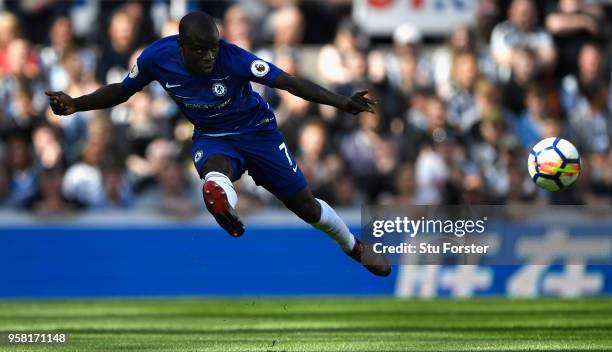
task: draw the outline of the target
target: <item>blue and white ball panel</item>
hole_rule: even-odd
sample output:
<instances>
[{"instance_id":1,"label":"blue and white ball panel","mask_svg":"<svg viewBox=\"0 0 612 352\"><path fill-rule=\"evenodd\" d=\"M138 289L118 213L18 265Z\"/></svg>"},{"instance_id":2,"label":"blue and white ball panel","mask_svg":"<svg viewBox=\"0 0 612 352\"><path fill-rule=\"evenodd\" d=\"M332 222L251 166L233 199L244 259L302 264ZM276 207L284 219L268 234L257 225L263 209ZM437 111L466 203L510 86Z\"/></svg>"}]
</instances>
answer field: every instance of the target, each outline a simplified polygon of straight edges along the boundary
<instances>
[{"instance_id":1,"label":"blue and white ball panel","mask_svg":"<svg viewBox=\"0 0 612 352\"><path fill-rule=\"evenodd\" d=\"M580 158L577 149L567 140L555 137L550 137L541 141L534 146L528 158L528 172L535 183L542 188L551 191L558 191L567 187L575 182L579 174L571 174L561 171L566 168L569 164L580 164ZM550 170L557 170L562 169L553 173ZM547 169L540 169L545 167Z\"/></svg>"}]
</instances>

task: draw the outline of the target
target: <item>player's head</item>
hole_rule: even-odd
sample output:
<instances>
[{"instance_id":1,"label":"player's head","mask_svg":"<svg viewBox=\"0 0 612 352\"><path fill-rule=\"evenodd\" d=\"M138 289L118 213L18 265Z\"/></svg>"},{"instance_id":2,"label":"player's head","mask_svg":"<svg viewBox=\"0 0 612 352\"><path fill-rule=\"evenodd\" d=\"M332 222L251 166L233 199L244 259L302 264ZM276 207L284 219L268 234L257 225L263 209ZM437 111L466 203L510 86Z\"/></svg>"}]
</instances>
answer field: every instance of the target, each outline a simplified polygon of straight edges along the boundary
<instances>
[{"instance_id":1,"label":"player's head","mask_svg":"<svg viewBox=\"0 0 612 352\"><path fill-rule=\"evenodd\" d=\"M199 74L209 73L213 70L217 56L219 35L218 29L213 19L204 12L193 12L184 16L179 23L179 37L178 41L184 63L188 70L194 73Z\"/></svg>"}]
</instances>

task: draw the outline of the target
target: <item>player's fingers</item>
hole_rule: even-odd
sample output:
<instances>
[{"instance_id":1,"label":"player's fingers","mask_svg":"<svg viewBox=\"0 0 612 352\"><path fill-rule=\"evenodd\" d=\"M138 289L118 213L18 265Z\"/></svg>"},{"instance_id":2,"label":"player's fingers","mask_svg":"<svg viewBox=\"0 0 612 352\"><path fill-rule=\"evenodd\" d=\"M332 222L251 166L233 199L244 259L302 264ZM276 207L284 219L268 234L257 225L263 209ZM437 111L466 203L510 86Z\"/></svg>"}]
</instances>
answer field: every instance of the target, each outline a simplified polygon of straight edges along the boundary
<instances>
[{"instance_id":1,"label":"player's fingers","mask_svg":"<svg viewBox=\"0 0 612 352\"><path fill-rule=\"evenodd\" d=\"M62 92L58 91L45 91L45 94L50 97L56 97L60 96Z\"/></svg>"},{"instance_id":2,"label":"player's fingers","mask_svg":"<svg viewBox=\"0 0 612 352\"><path fill-rule=\"evenodd\" d=\"M364 110L372 113L375 111L373 109L368 102L363 102L362 105L364 106Z\"/></svg>"},{"instance_id":3,"label":"player's fingers","mask_svg":"<svg viewBox=\"0 0 612 352\"><path fill-rule=\"evenodd\" d=\"M366 103L362 101L357 101L355 102L354 103L354 107L359 110L357 111L359 112L363 111L374 112L372 108Z\"/></svg>"},{"instance_id":4,"label":"player's fingers","mask_svg":"<svg viewBox=\"0 0 612 352\"><path fill-rule=\"evenodd\" d=\"M368 93L368 90L362 90L358 91L354 94L356 94L363 97L365 95Z\"/></svg>"},{"instance_id":5,"label":"player's fingers","mask_svg":"<svg viewBox=\"0 0 612 352\"><path fill-rule=\"evenodd\" d=\"M372 104L374 105L378 104L378 101L373 100L363 96L362 97L366 103L367 102L368 104Z\"/></svg>"}]
</instances>

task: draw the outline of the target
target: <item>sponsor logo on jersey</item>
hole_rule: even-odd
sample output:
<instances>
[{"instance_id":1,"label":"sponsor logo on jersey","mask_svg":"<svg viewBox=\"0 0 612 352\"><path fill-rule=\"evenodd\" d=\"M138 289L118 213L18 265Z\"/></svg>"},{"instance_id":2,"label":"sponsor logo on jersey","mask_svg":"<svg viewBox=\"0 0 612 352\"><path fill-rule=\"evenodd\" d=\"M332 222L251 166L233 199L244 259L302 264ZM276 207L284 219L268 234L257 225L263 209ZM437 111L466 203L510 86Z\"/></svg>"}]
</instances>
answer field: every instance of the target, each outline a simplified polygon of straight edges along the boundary
<instances>
[{"instance_id":1,"label":"sponsor logo on jersey","mask_svg":"<svg viewBox=\"0 0 612 352\"><path fill-rule=\"evenodd\" d=\"M192 109L203 110L216 109L220 109L225 107L230 104L230 103L232 99L228 97L228 99L219 104L215 105L216 104L206 104L186 103L181 103L187 108Z\"/></svg>"},{"instance_id":2,"label":"sponsor logo on jersey","mask_svg":"<svg viewBox=\"0 0 612 352\"><path fill-rule=\"evenodd\" d=\"M252 62L251 67L251 71L254 76L258 77L262 77L266 75L269 71L270 69L269 64L262 60L256 60Z\"/></svg>"}]
</instances>

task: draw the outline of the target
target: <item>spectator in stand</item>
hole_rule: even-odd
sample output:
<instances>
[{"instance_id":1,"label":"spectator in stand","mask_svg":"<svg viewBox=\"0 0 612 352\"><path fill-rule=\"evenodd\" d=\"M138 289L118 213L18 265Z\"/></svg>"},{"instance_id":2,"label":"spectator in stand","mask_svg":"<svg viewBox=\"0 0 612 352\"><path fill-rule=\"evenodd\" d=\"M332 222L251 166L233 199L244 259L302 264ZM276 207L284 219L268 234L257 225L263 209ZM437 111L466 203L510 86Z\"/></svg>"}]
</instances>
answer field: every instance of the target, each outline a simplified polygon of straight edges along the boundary
<instances>
[{"instance_id":1,"label":"spectator in stand","mask_svg":"<svg viewBox=\"0 0 612 352\"><path fill-rule=\"evenodd\" d=\"M403 125L403 130L399 140L399 159L403 162L413 163L415 162L424 142L428 142L426 132L428 125L428 120L426 114L427 105L430 97L435 95L434 90L427 88L418 88L411 96L409 101L410 105L410 109L406 112Z\"/></svg>"},{"instance_id":2,"label":"spectator in stand","mask_svg":"<svg viewBox=\"0 0 612 352\"><path fill-rule=\"evenodd\" d=\"M4 76L0 76L0 101L3 105L0 109L4 110L4 114L10 114L10 106L9 102L14 102L16 94L21 91L23 86L27 84L27 88L31 94L31 100L33 109L37 114L45 110L47 104L47 100L44 94L43 82L40 76L40 68L37 55L31 48L30 43L23 39L13 39L8 46L6 58L6 71Z\"/></svg>"},{"instance_id":3,"label":"spectator in stand","mask_svg":"<svg viewBox=\"0 0 612 352\"><path fill-rule=\"evenodd\" d=\"M167 19L162 26L160 32L159 37L161 38L169 36L178 34L179 30L179 21L175 19Z\"/></svg>"},{"instance_id":4,"label":"spectator in stand","mask_svg":"<svg viewBox=\"0 0 612 352\"><path fill-rule=\"evenodd\" d=\"M341 173L333 179L330 185L330 192L326 196L334 206L356 208L361 206L366 202L364 196L361 191L357 186L353 176L345 173Z\"/></svg>"},{"instance_id":5,"label":"spectator in stand","mask_svg":"<svg viewBox=\"0 0 612 352\"><path fill-rule=\"evenodd\" d=\"M497 25L493 31L491 39L491 50L495 60L502 70L501 74L503 78L507 78L508 72L516 54L517 50L526 48L534 52L534 63L537 68L549 71L553 70L556 57L556 53L552 37L541 27L537 23L537 10L532 0L513 0L510 6L507 20Z\"/></svg>"},{"instance_id":6,"label":"spectator in stand","mask_svg":"<svg viewBox=\"0 0 612 352\"><path fill-rule=\"evenodd\" d=\"M8 60L7 56L9 44L18 37L19 33L19 23L17 17L13 14L9 12L0 12L0 77L4 75L9 73Z\"/></svg>"},{"instance_id":7,"label":"spectator in stand","mask_svg":"<svg viewBox=\"0 0 612 352\"><path fill-rule=\"evenodd\" d=\"M341 144L341 152L343 157L348 163L349 171L359 179L369 176L375 173L375 156L376 148L381 144L384 137L380 133L380 125L381 119L379 114L373 114L363 113L358 116L359 122L359 129L344 138ZM363 184L363 182L358 183Z\"/></svg>"},{"instance_id":8,"label":"spectator in stand","mask_svg":"<svg viewBox=\"0 0 612 352\"><path fill-rule=\"evenodd\" d=\"M127 169L130 174L130 178L134 179L135 191L138 193L151 187L155 187L155 178L170 159L176 159L179 155L179 148L175 141L159 138L148 144L144 154L139 154L133 150L126 160Z\"/></svg>"},{"instance_id":9,"label":"spectator in stand","mask_svg":"<svg viewBox=\"0 0 612 352\"><path fill-rule=\"evenodd\" d=\"M98 61L96 72L96 78L98 82L105 84L117 82L121 81L127 72L128 63L133 52L137 47L136 36L136 31L134 19L125 11L119 10L112 15L108 31L109 37L109 41L104 43L101 55Z\"/></svg>"},{"instance_id":10,"label":"spectator in stand","mask_svg":"<svg viewBox=\"0 0 612 352\"><path fill-rule=\"evenodd\" d=\"M604 85L608 85L604 71L603 53L601 49L596 45L592 43L586 43L581 48L577 57L578 72L574 75L571 74L564 77L561 83L561 105L566 112L572 112L581 101L585 99L587 92L591 91L597 86Z\"/></svg>"},{"instance_id":11,"label":"spectator in stand","mask_svg":"<svg viewBox=\"0 0 612 352\"><path fill-rule=\"evenodd\" d=\"M280 7L271 14L269 20L269 26L272 32L272 42L275 48L293 47L301 43L303 39L305 27L304 18L300 10L297 6L288 4Z\"/></svg>"},{"instance_id":12,"label":"spectator in stand","mask_svg":"<svg viewBox=\"0 0 612 352\"><path fill-rule=\"evenodd\" d=\"M349 95L356 91L369 90L372 86L367 77L367 66L366 57L364 53L360 51L352 51L348 52L343 52L343 60L345 68L346 82L335 86L333 91L339 94L345 95ZM343 112L333 107L325 105L320 105L319 110L323 118L333 134L336 134L341 136L354 130L357 126L358 122L354 119L352 115ZM391 104L385 104L380 108L384 109Z\"/></svg>"},{"instance_id":13,"label":"spectator in stand","mask_svg":"<svg viewBox=\"0 0 612 352\"><path fill-rule=\"evenodd\" d=\"M511 74L510 79L501 85L502 102L503 106L516 116L525 111L525 94L527 87L537 81L538 75L536 60L536 54L531 50L523 48L524 49L514 49L511 61Z\"/></svg>"},{"instance_id":14,"label":"spectator in stand","mask_svg":"<svg viewBox=\"0 0 612 352\"><path fill-rule=\"evenodd\" d=\"M416 159L414 168L415 176L416 191L414 204L421 204L434 205L439 204L443 201L445 187L449 177L449 169L442 156L436 150L434 144L430 142L422 146Z\"/></svg>"},{"instance_id":15,"label":"spectator in stand","mask_svg":"<svg viewBox=\"0 0 612 352\"><path fill-rule=\"evenodd\" d=\"M296 157L302 171L314 193L315 194L329 182L331 181L330 176L325 163L325 153L328 146L327 135L327 131L325 125L319 120L313 120L307 122L302 128L298 139L299 143L297 150Z\"/></svg>"},{"instance_id":16,"label":"spectator in stand","mask_svg":"<svg viewBox=\"0 0 612 352\"><path fill-rule=\"evenodd\" d=\"M30 151L28 141L25 136L15 134L10 136L7 142L7 165L9 170L10 188L11 192L6 203L15 208L19 208L23 207L28 199L35 194L37 187L39 170L33 161Z\"/></svg>"},{"instance_id":17,"label":"spectator in stand","mask_svg":"<svg viewBox=\"0 0 612 352\"><path fill-rule=\"evenodd\" d=\"M149 190L136 199L136 206L141 209L153 210L162 214L179 217L193 216L203 209L203 205L199 193L190 185L178 160L170 159L164 165L156 176L158 187Z\"/></svg>"},{"instance_id":18,"label":"spectator in stand","mask_svg":"<svg viewBox=\"0 0 612 352\"><path fill-rule=\"evenodd\" d=\"M78 51L70 49L65 52L60 61L61 65L58 70L65 79L60 80L66 85L61 87L59 83L51 88L53 90L64 90L69 94L78 95L78 96L92 92L100 86L87 78L88 75L84 72L82 57ZM93 112L76 112L71 118L61 118L57 116L49 109L47 113L47 120L51 123L60 127L64 138L68 160L72 163L78 158L78 152L79 147L85 140L87 136L87 123L95 113Z\"/></svg>"},{"instance_id":19,"label":"spectator in stand","mask_svg":"<svg viewBox=\"0 0 612 352\"><path fill-rule=\"evenodd\" d=\"M379 194L387 188L391 183L389 179L397 161L397 154L396 145L391 141L387 140L387 136L381 133L381 128L382 118L378 109L375 113L362 113L358 115L360 125L358 129L353 132L342 139L340 146L340 151L343 158L348 164L348 170L356 179L357 183L361 189L365 190L368 201L375 201Z\"/></svg>"},{"instance_id":20,"label":"spectator in stand","mask_svg":"<svg viewBox=\"0 0 612 352\"><path fill-rule=\"evenodd\" d=\"M475 87L480 75L478 67L478 60L474 53L469 52L465 52L456 55L452 69L451 93L448 100L448 120L450 125L462 133L468 121L462 121L468 111L474 107L475 103L475 99L474 95Z\"/></svg>"},{"instance_id":21,"label":"spectator in stand","mask_svg":"<svg viewBox=\"0 0 612 352\"><path fill-rule=\"evenodd\" d=\"M43 124L36 126L32 133L32 143L34 155L38 164L44 169L52 169L63 168L65 163L64 158L64 153L61 142L59 131L50 124Z\"/></svg>"},{"instance_id":22,"label":"spectator in stand","mask_svg":"<svg viewBox=\"0 0 612 352\"><path fill-rule=\"evenodd\" d=\"M397 168L394 174L393 191L380 199L380 203L389 206L398 207L407 206L415 204L415 199L416 185L414 167L412 164L402 163Z\"/></svg>"},{"instance_id":23,"label":"spectator in stand","mask_svg":"<svg viewBox=\"0 0 612 352\"><path fill-rule=\"evenodd\" d=\"M88 138L82 153L82 160L69 167L65 175L62 186L64 196L71 201L79 203L88 208L102 208L105 203L105 196L102 169L103 171L103 164L108 162L107 160L113 157L109 152L109 147L111 135L111 125L106 117L101 116L97 116L89 123L88 130Z\"/></svg>"},{"instance_id":24,"label":"spectator in stand","mask_svg":"<svg viewBox=\"0 0 612 352\"><path fill-rule=\"evenodd\" d=\"M612 131L612 116L608 107L607 96L607 86L601 83L586 88L584 99L579 100L575 107L568 113L570 130L576 136L575 140L578 150L585 151L596 154L606 155L610 149L611 145Z\"/></svg>"},{"instance_id":25,"label":"spectator in stand","mask_svg":"<svg viewBox=\"0 0 612 352\"><path fill-rule=\"evenodd\" d=\"M550 112L547 106L546 95L541 85L534 84L529 87L526 92L526 110L515 118L507 120L512 127L514 134L518 137L523 147L527 150L531 148L543 138L546 121L550 116Z\"/></svg>"},{"instance_id":26,"label":"spectator in stand","mask_svg":"<svg viewBox=\"0 0 612 352\"><path fill-rule=\"evenodd\" d=\"M575 75L579 72L576 60L584 43L591 42L603 39L606 33L606 24L602 10L599 6L587 5L584 0L559 0L557 11L548 15L545 22L547 30L554 36L556 46L558 54L557 71L559 78L569 74Z\"/></svg>"},{"instance_id":27,"label":"spectator in stand","mask_svg":"<svg viewBox=\"0 0 612 352\"><path fill-rule=\"evenodd\" d=\"M8 126L6 126L9 133L21 133L29 138L35 126L45 120L42 115L37 111L33 105L32 98L32 93L26 79L22 78L19 83L15 92L12 92L12 99L6 106L7 110Z\"/></svg>"},{"instance_id":28,"label":"spectator in stand","mask_svg":"<svg viewBox=\"0 0 612 352\"><path fill-rule=\"evenodd\" d=\"M494 200L499 200L505 198L510 190L509 187L509 178L506 161L503 156L511 142L512 147L517 144L512 140L502 115L498 112L492 112L482 116L481 120L473 127L468 138L469 151L470 159L474 161L483 174L487 196Z\"/></svg>"},{"instance_id":29,"label":"spectator in stand","mask_svg":"<svg viewBox=\"0 0 612 352\"><path fill-rule=\"evenodd\" d=\"M79 65L78 81L84 84L94 84L95 79L94 72L96 61L95 51L88 47L81 47L77 46L72 29L72 24L68 17L60 16L54 21L49 34L49 45L42 48L40 52L41 63L45 71L46 78L48 82L50 90L65 90L70 83L70 78L74 79L67 70L66 66L66 57L75 55L78 57Z\"/></svg>"},{"instance_id":30,"label":"spectator in stand","mask_svg":"<svg viewBox=\"0 0 612 352\"><path fill-rule=\"evenodd\" d=\"M55 65L59 64L61 59L67 51L74 50L75 46L71 25L69 18L62 15L54 20L49 33L49 45L42 48L40 52L40 56L42 64L47 70L51 70ZM53 73L51 72L49 77L53 77ZM53 78L53 80L57 80L57 78Z\"/></svg>"},{"instance_id":31,"label":"spectator in stand","mask_svg":"<svg viewBox=\"0 0 612 352\"><path fill-rule=\"evenodd\" d=\"M425 135L431 140L437 143L442 142L449 138L452 138L455 134L448 122L447 110L447 106L443 99L436 95L432 95L427 100L424 111L426 120L426 124Z\"/></svg>"},{"instance_id":32,"label":"spectator in stand","mask_svg":"<svg viewBox=\"0 0 612 352\"><path fill-rule=\"evenodd\" d=\"M457 56L466 53L476 53L476 44L473 35L468 27L464 25L460 25L452 31L448 39L448 43L440 47L433 52L432 57L433 77L438 94L445 99L449 99L453 92L453 88L451 84L455 71L453 68L456 64Z\"/></svg>"},{"instance_id":33,"label":"spectator in stand","mask_svg":"<svg viewBox=\"0 0 612 352\"><path fill-rule=\"evenodd\" d=\"M410 93L418 86L433 86L433 76L431 64L427 58L421 52L421 46L423 38L422 31L412 24L403 24L396 28L393 34L394 51L394 55L387 55L385 62L386 72L387 78L392 86L401 93L403 97L409 97Z\"/></svg>"},{"instance_id":34,"label":"spectator in stand","mask_svg":"<svg viewBox=\"0 0 612 352\"><path fill-rule=\"evenodd\" d=\"M496 0L480 0L477 2L476 19L476 31L478 39L481 42L488 45L492 32L500 17L501 7L500 1Z\"/></svg>"},{"instance_id":35,"label":"spectator in stand","mask_svg":"<svg viewBox=\"0 0 612 352\"><path fill-rule=\"evenodd\" d=\"M224 39L248 51L253 51L254 46L253 43L253 29L251 25L251 21L247 13L241 5L234 5L226 10L223 20L223 29L222 31Z\"/></svg>"},{"instance_id":36,"label":"spectator in stand","mask_svg":"<svg viewBox=\"0 0 612 352\"><path fill-rule=\"evenodd\" d=\"M344 19L338 26L333 44L327 44L322 47L319 52L317 62L318 72L323 80L328 84L337 85L341 85L347 83L353 79L347 64L345 55L364 49L364 41L359 29L353 21L349 19Z\"/></svg>"},{"instance_id":37,"label":"spectator in stand","mask_svg":"<svg viewBox=\"0 0 612 352\"><path fill-rule=\"evenodd\" d=\"M123 167L117 164L110 164L102 168L105 197L104 206L105 209L126 209L132 207L134 200L133 189L131 183L130 183Z\"/></svg>"},{"instance_id":38,"label":"spectator in stand","mask_svg":"<svg viewBox=\"0 0 612 352\"><path fill-rule=\"evenodd\" d=\"M50 169L44 169L39 176L37 192L28 200L25 206L31 213L37 216L57 216L66 215L78 209L78 205L70 201L63 196L62 191L63 170L58 167Z\"/></svg>"},{"instance_id":39,"label":"spectator in stand","mask_svg":"<svg viewBox=\"0 0 612 352\"><path fill-rule=\"evenodd\" d=\"M508 113L501 104L501 99L499 89L491 82L485 79L480 79L476 84L474 91L475 103L472 109L465 112L461 119L462 122L461 129L464 133L468 133L471 128L483 118L481 116L500 113L506 121L511 118L509 111Z\"/></svg>"},{"instance_id":40,"label":"spectator in stand","mask_svg":"<svg viewBox=\"0 0 612 352\"><path fill-rule=\"evenodd\" d=\"M131 152L140 155L144 155L147 147L154 139L162 138L163 120L154 118L154 113L152 109L153 103L151 95L147 91L142 91L134 94L127 103L127 109L126 123L119 126L115 124L118 130L124 131L121 134L125 137L126 143L123 150L126 154Z\"/></svg>"}]
</instances>

